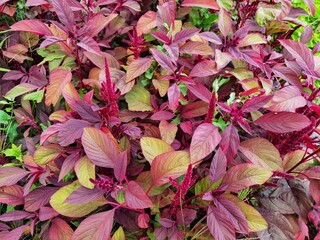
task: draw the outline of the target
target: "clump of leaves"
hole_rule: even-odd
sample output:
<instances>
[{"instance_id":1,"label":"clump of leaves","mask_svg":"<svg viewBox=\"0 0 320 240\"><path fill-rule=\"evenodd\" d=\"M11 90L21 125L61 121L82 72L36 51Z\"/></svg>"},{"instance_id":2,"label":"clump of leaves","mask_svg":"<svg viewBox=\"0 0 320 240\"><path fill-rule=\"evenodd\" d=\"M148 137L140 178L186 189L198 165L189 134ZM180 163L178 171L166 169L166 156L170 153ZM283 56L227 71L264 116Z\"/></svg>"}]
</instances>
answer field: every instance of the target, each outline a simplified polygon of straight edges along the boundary
<instances>
[{"instance_id":1,"label":"clump of leaves","mask_svg":"<svg viewBox=\"0 0 320 240\"><path fill-rule=\"evenodd\" d=\"M74 239L116 240L125 239L229 239L246 238L277 239L319 239L320 195L319 88L320 70L318 53L320 45L307 44L312 40L313 28L305 26L297 17L301 15L315 15L316 6L312 0L306 0L304 10L288 1L232 1L172 0L159 2L130 0L112 1L41 0L35 1L0 1L1 9L9 26L3 26L1 69L6 69L0 81L4 108L0 110L1 124L0 146L5 146L1 149L0 188L0 238ZM305 27L299 41L295 41L295 30ZM23 6L24 20L14 22L10 16L21 16Z\"/></svg>"}]
</instances>

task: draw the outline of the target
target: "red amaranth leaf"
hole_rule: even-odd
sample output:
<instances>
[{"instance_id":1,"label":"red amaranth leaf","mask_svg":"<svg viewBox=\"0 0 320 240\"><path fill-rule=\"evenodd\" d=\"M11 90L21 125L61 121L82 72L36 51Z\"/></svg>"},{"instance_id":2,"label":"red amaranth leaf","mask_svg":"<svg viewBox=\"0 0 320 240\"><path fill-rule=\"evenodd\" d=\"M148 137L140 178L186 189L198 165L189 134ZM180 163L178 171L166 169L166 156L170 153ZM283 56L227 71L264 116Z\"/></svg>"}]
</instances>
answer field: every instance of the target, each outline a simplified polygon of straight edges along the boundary
<instances>
[{"instance_id":1,"label":"red amaranth leaf","mask_svg":"<svg viewBox=\"0 0 320 240\"><path fill-rule=\"evenodd\" d=\"M59 19L63 24L71 30L73 31L73 27L75 23L75 19L74 14L69 4L67 4L67 1L63 0L52 0L52 4Z\"/></svg>"},{"instance_id":2,"label":"red amaranth leaf","mask_svg":"<svg viewBox=\"0 0 320 240\"><path fill-rule=\"evenodd\" d=\"M214 0L184 0L181 6L186 7L198 7L207 8L215 10L219 10L220 8L216 1Z\"/></svg>"},{"instance_id":3,"label":"red amaranth leaf","mask_svg":"<svg viewBox=\"0 0 320 240\"><path fill-rule=\"evenodd\" d=\"M72 228L70 227L68 223L60 218L54 218L51 223L51 225L49 231L49 235L50 239L61 240L71 240L71 238L74 232Z\"/></svg>"},{"instance_id":4,"label":"red amaranth leaf","mask_svg":"<svg viewBox=\"0 0 320 240\"><path fill-rule=\"evenodd\" d=\"M287 40L279 40L281 44L282 45L286 48L289 53L294 57L299 65L305 70L314 70L315 64L314 58L311 51L303 44L299 42L297 42L293 40L285 39Z\"/></svg>"},{"instance_id":5,"label":"red amaranth leaf","mask_svg":"<svg viewBox=\"0 0 320 240\"><path fill-rule=\"evenodd\" d=\"M4 167L0 168L0 187L6 186L10 186L15 184L20 180L24 178L25 176L29 174L29 172L17 167Z\"/></svg>"},{"instance_id":6,"label":"red amaranth leaf","mask_svg":"<svg viewBox=\"0 0 320 240\"><path fill-rule=\"evenodd\" d=\"M0 188L0 203L5 204L12 205L10 206L15 206L24 204L23 188L21 186L17 185L14 185L10 186L4 186Z\"/></svg>"},{"instance_id":7,"label":"red amaranth leaf","mask_svg":"<svg viewBox=\"0 0 320 240\"><path fill-rule=\"evenodd\" d=\"M140 17L137 23L137 30L138 36L142 35L143 34L148 33L154 28L157 26L156 15L156 13L152 11L149 11Z\"/></svg>"},{"instance_id":8,"label":"red amaranth leaf","mask_svg":"<svg viewBox=\"0 0 320 240\"><path fill-rule=\"evenodd\" d=\"M81 140L85 151L90 160L96 165L108 168L113 168L116 159L119 153L117 146L114 139L111 134L112 133L106 134L99 129L91 128L84 128L83 133Z\"/></svg>"},{"instance_id":9,"label":"red amaranth leaf","mask_svg":"<svg viewBox=\"0 0 320 240\"><path fill-rule=\"evenodd\" d=\"M212 183L214 183L224 176L226 172L227 164L227 160L225 155L220 148L219 148L215 154L211 162L210 167L209 175L211 184Z\"/></svg>"},{"instance_id":10,"label":"red amaranth leaf","mask_svg":"<svg viewBox=\"0 0 320 240\"><path fill-rule=\"evenodd\" d=\"M307 116L298 113L280 112L279 113L269 112L269 113L265 114L253 122L257 125L265 129L266 130L277 133L286 133L295 131L299 131L308 126L312 123L311 122Z\"/></svg>"},{"instance_id":11,"label":"red amaranth leaf","mask_svg":"<svg viewBox=\"0 0 320 240\"><path fill-rule=\"evenodd\" d=\"M190 147L191 164L197 164L212 152L220 142L221 141L221 137L218 131L217 127L210 123L204 123L200 125L199 125L195 131L193 135Z\"/></svg>"},{"instance_id":12,"label":"red amaranth leaf","mask_svg":"<svg viewBox=\"0 0 320 240\"><path fill-rule=\"evenodd\" d=\"M97 213L86 218L82 221L74 233L71 240L86 239L105 240L110 238L111 234L110 234L112 229L115 210L113 209L108 211Z\"/></svg>"},{"instance_id":13,"label":"red amaranth leaf","mask_svg":"<svg viewBox=\"0 0 320 240\"><path fill-rule=\"evenodd\" d=\"M136 209L140 209L149 208L153 205L151 201L147 195L139 185L134 181L130 181L129 183L128 181L128 187L125 191L125 201L128 206Z\"/></svg>"},{"instance_id":14,"label":"red amaranth leaf","mask_svg":"<svg viewBox=\"0 0 320 240\"><path fill-rule=\"evenodd\" d=\"M173 73L174 72L176 68L173 64L170 58L162 52L160 50L156 49L152 49L150 50L152 54L155 59L161 66L162 67L171 73Z\"/></svg>"},{"instance_id":15,"label":"red amaranth leaf","mask_svg":"<svg viewBox=\"0 0 320 240\"><path fill-rule=\"evenodd\" d=\"M130 82L131 81L142 74L147 71L147 69L151 66L152 60L151 58L140 58L135 60L129 64L126 77L126 82Z\"/></svg>"},{"instance_id":16,"label":"red amaranth leaf","mask_svg":"<svg viewBox=\"0 0 320 240\"><path fill-rule=\"evenodd\" d=\"M234 227L232 223L222 210L212 205L211 204L208 208L207 224L211 234L213 235L216 240L231 240L235 239L235 231Z\"/></svg>"},{"instance_id":17,"label":"red amaranth leaf","mask_svg":"<svg viewBox=\"0 0 320 240\"><path fill-rule=\"evenodd\" d=\"M36 34L48 36L52 36L53 35L51 31L47 25L38 20L22 20L17 22L10 27L12 31L29 32L35 33Z\"/></svg>"}]
</instances>

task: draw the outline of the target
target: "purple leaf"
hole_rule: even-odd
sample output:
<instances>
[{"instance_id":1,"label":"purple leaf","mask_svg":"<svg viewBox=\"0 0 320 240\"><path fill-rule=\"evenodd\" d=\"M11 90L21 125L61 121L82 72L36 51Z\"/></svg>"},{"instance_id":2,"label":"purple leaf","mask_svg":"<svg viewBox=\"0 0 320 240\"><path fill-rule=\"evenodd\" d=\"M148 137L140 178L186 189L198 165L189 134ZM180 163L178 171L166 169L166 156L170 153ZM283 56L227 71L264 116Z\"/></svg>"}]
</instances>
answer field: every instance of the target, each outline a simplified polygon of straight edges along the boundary
<instances>
[{"instance_id":1,"label":"purple leaf","mask_svg":"<svg viewBox=\"0 0 320 240\"><path fill-rule=\"evenodd\" d=\"M168 95L169 105L170 111L171 109L174 113L179 106L180 90L180 88L176 85L178 84L174 84L170 87L169 88L167 93Z\"/></svg>"},{"instance_id":2,"label":"purple leaf","mask_svg":"<svg viewBox=\"0 0 320 240\"><path fill-rule=\"evenodd\" d=\"M113 20L119 15L117 14L109 14L108 17L104 17L102 13L99 13L94 16L88 21L86 23L78 32L79 35L84 35L92 38L96 36L101 31Z\"/></svg>"},{"instance_id":3,"label":"purple leaf","mask_svg":"<svg viewBox=\"0 0 320 240\"><path fill-rule=\"evenodd\" d=\"M6 186L10 186L16 184L18 181L23 179L29 172L17 167L4 167L0 168L0 187Z\"/></svg>"},{"instance_id":4,"label":"purple leaf","mask_svg":"<svg viewBox=\"0 0 320 240\"><path fill-rule=\"evenodd\" d=\"M213 75L219 72L216 68L216 64L214 61L210 60L204 60L196 64L192 70L189 75L191 77L205 77Z\"/></svg>"},{"instance_id":5,"label":"purple leaf","mask_svg":"<svg viewBox=\"0 0 320 240\"><path fill-rule=\"evenodd\" d=\"M74 104L75 109L82 119L93 123L102 121L101 120L100 116L97 112L93 111L91 107L87 102L81 100L75 103Z\"/></svg>"},{"instance_id":6,"label":"purple leaf","mask_svg":"<svg viewBox=\"0 0 320 240\"><path fill-rule=\"evenodd\" d=\"M59 215L60 214L53 209L54 208L48 207L41 207L39 211L39 220L41 221L45 221L53 218Z\"/></svg>"},{"instance_id":7,"label":"purple leaf","mask_svg":"<svg viewBox=\"0 0 320 240\"><path fill-rule=\"evenodd\" d=\"M110 234L112 229L115 210L114 209L108 211L95 214L88 217L82 221L74 233L71 240L86 239L105 240L110 238L111 234Z\"/></svg>"},{"instance_id":8,"label":"purple leaf","mask_svg":"<svg viewBox=\"0 0 320 240\"><path fill-rule=\"evenodd\" d=\"M12 221L23 220L21 219L26 219L30 218L34 216L34 214L18 210L13 211L9 212L8 212L1 215L0 217L0 221L8 222Z\"/></svg>"},{"instance_id":9,"label":"purple leaf","mask_svg":"<svg viewBox=\"0 0 320 240\"><path fill-rule=\"evenodd\" d=\"M97 188L91 189L90 189L83 187L81 187L74 191L73 191L65 201L65 203L74 204L85 204L93 201L97 199L102 196L103 196L104 192Z\"/></svg>"},{"instance_id":10,"label":"purple leaf","mask_svg":"<svg viewBox=\"0 0 320 240\"><path fill-rule=\"evenodd\" d=\"M26 5L27 6L29 7L34 6L38 6L46 4L48 4L48 2L44 0L27 0Z\"/></svg>"},{"instance_id":11,"label":"purple leaf","mask_svg":"<svg viewBox=\"0 0 320 240\"><path fill-rule=\"evenodd\" d=\"M153 205L151 201L147 195L141 187L134 181L130 181L129 183L128 181L128 187L126 191L125 192L125 201L128 206L136 209L140 209L149 208Z\"/></svg>"},{"instance_id":12,"label":"purple leaf","mask_svg":"<svg viewBox=\"0 0 320 240\"><path fill-rule=\"evenodd\" d=\"M6 187L6 186L0 188L0 203L7 204L13 206L21 205L24 204L23 189L21 186L17 185L12 185L14 186L10 186Z\"/></svg>"},{"instance_id":13,"label":"purple leaf","mask_svg":"<svg viewBox=\"0 0 320 240\"><path fill-rule=\"evenodd\" d=\"M313 31L312 26L309 25L305 27L303 32L302 33L300 37L300 42L304 44L306 44L311 41L313 35Z\"/></svg>"},{"instance_id":14,"label":"purple leaf","mask_svg":"<svg viewBox=\"0 0 320 240\"><path fill-rule=\"evenodd\" d=\"M127 151L122 151L118 156L115 162L114 170L114 174L116 178L119 182L121 182L125 179L126 175L127 163L128 160Z\"/></svg>"},{"instance_id":15,"label":"purple leaf","mask_svg":"<svg viewBox=\"0 0 320 240\"><path fill-rule=\"evenodd\" d=\"M169 120L175 117L176 116L172 113L167 111L159 111L155 113L149 118L152 120L159 120L157 121L165 120Z\"/></svg>"},{"instance_id":16,"label":"purple leaf","mask_svg":"<svg viewBox=\"0 0 320 240\"><path fill-rule=\"evenodd\" d=\"M168 36L160 32L154 32L150 34L152 35L157 39L162 42L168 45L172 44L171 43L171 41Z\"/></svg>"},{"instance_id":17,"label":"purple leaf","mask_svg":"<svg viewBox=\"0 0 320 240\"><path fill-rule=\"evenodd\" d=\"M218 208L224 212L225 214L231 222L237 231L238 232L246 234L248 234L249 229L248 228L248 224L246 219L242 211L232 202L226 199L221 198L219 199L215 199L214 202L217 207Z\"/></svg>"},{"instance_id":18,"label":"purple leaf","mask_svg":"<svg viewBox=\"0 0 320 240\"><path fill-rule=\"evenodd\" d=\"M40 144L41 146L53 135L59 132L61 128L62 125L63 127L63 124L59 123L55 124L54 124L50 126L41 133L40 140Z\"/></svg>"},{"instance_id":19,"label":"purple leaf","mask_svg":"<svg viewBox=\"0 0 320 240\"><path fill-rule=\"evenodd\" d=\"M279 40L279 41L283 47L284 46L287 50L296 60L299 65L305 70L314 70L315 65L314 58L311 51L303 44L302 43L286 39L288 40Z\"/></svg>"},{"instance_id":20,"label":"purple leaf","mask_svg":"<svg viewBox=\"0 0 320 240\"><path fill-rule=\"evenodd\" d=\"M5 235L3 239L10 240L20 240L20 238L27 227L29 225L25 225L21 226L17 228L14 229Z\"/></svg>"},{"instance_id":21,"label":"purple leaf","mask_svg":"<svg viewBox=\"0 0 320 240\"><path fill-rule=\"evenodd\" d=\"M269 96L262 96L252 97L252 99L246 101L242 108L240 109L244 112L248 112L249 113L257 110L264 106L272 99L272 95L267 95Z\"/></svg>"},{"instance_id":22,"label":"purple leaf","mask_svg":"<svg viewBox=\"0 0 320 240\"><path fill-rule=\"evenodd\" d=\"M266 114L257 119L254 123L259 126L265 129L265 130L277 133L286 133L295 131L299 131L308 126L312 123L311 122L307 116L298 113L280 112L278 113L270 112Z\"/></svg>"},{"instance_id":23,"label":"purple leaf","mask_svg":"<svg viewBox=\"0 0 320 240\"><path fill-rule=\"evenodd\" d=\"M65 41L65 40L59 37L55 36L49 36L51 37L47 37L41 44L39 48L44 48L52 44L56 44L54 43Z\"/></svg>"},{"instance_id":24,"label":"purple leaf","mask_svg":"<svg viewBox=\"0 0 320 240\"><path fill-rule=\"evenodd\" d=\"M304 107L307 103L306 99L302 96L301 97L301 92L296 87L292 86L288 86L279 90L273 97L271 104L268 108L270 110L276 112L280 112L284 111L291 112L295 112L297 108Z\"/></svg>"},{"instance_id":25,"label":"purple leaf","mask_svg":"<svg viewBox=\"0 0 320 240\"><path fill-rule=\"evenodd\" d=\"M210 178L210 182L213 183L222 178L225 174L226 173L227 161L226 157L220 148L219 148L215 154L211 162L209 174Z\"/></svg>"},{"instance_id":26,"label":"purple leaf","mask_svg":"<svg viewBox=\"0 0 320 240\"><path fill-rule=\"evenodd\" d=\"M98 129L92 128L85 128L81 139L84 149L86 153L89 158L95 165L110 168L114 168L114 163L119 153L118 148L113 137L111 133L107 134Z\"/></svg>"},{"instance_id":27,"label":"purple leaf","mask_svg":"<svg viewBox=\"0 0 320 240\"><path fill-rule=\"evenodd\" d=\"M63 162L59 175L58 181L60 182L70 171L74 169L75 164L80 158L79 152L73 152L68 157L67 156Z\"/></svg>"},{"instance_id":28,"label":"purple leaf","mask_svg":"<svg viewBox=\"0 0 320 240\"><path fill-rule=\"evenodd\" d=\"M179 48L178 44L174 43L170 44L171 45L164 44L164 47L167 51L170 57L175 63L178 60L179 56Z\"/></svg>"},{"instance_id":29,"label":"purple leaf","mask_svg":"<svg viewBox=\"0 0 320 240\"><path fill-rule=\"evenodd\" d=\"M74 232L67 222L59 218L56 218L52 220L51 225L49 231L49 238L53 240L70 240Z\"/></svg>"},{"instance_id":30,"label":"purple leaf","mask_svg":"<svg viewBox=\"0 0 320 240\"><path fill-rule=\"evenodd\" d=\"M39 187L28 194L25 198L25 204L24 209L27 211L32 212L36 211L41 207L45 206L49 201L51 197L58 189L57 187Z\"/></svg>"},{"instance_id":31,"label":"purple leaf","mask_svg":"<svg viewBox=\"0 0 320 240\"><path fill-rule=\"evenodd\" d=\"M181 226L186 226L190 224L195 220L197 213L197 211L193 209L189 209L185 208L183 209L179 209L176 216L177 220L177 223Z\"/></svg>"},{"instance_id":32,"label":"purple leaf","mask_svg":"<svg viewBox=\"0 0 320 240\"><path fill-rule=\"evenodd\" d=\"M26 73L16 70L13 70L9 72L4 74L2 78L2 80L16 80L20 79L26 75Z\"/></svg>"},{"instance_id":33,"label":"purple leaf","mask_svg":"<svg viewBox=\"0 0 320 240\"><path fill-rule=\"evenodd\" d=\"M184 0L181 6L186 7L196 7L207 8L215 10L219 10L220 8L216 1L214 0Z\"/></svg>"},{"instance_id":34,"label":"purple leaf","mask_svg":"<svg viewBox=\"0 0 320 240\"><path fill-rule=\"evenodd\" d=\"M211 93L204 85L200 83L195 81L194 84L188 84L187 82L188 89L190 92L203 101L207 103L209 103L211 98Z\"/></svg>"},{"instance_id":35,"label":"purple leaf","mask_svg":"<svg viewBox=\"0 0 320 240\"><path fill-rule=\"evenodd\" d=\"M193 135L190 147L190 153L191 163L194 164L198 163L211 153L217 146L220 142L221 141L221 137L219 133L218 128L212 124L206 123L202 123L204 124L199 125L195 131Z\"/></svg>"},{"instance_id":36,"label":"purple leaf","mask_svg":"<svg viewBox=\"0 0 320 240\"><path fill-rule=\"evenodd\" d=\"M232 223L223 211L218 208L213 206L214 205L210 205L208 209L207 222L208 227L212 235L213 237L214 235L215 240L234 240L235 238L235 231L234 227Z\"/></svg>"},{"instance_id":37,"label":"purple leaf","mask_svg":"<svg viewBox=\"0 0 320 240\"><path fill-rule=\"evenodd\" d=\"M273 73L278 77L282 78L283 79L289 83L295 86L301 90L302 90L302 85L298 75L290 68L288 67L277 65L272 68Z\"/></svg>"},{"instance_id":38,"label":"purple leaf","mask_svg":"<svg viewBox=\"0 0 320 240\"><path fill-rule=\"evenodd\" d=\"M67 4L67 1L63 0L52 0L52 4L58 17L60 21L72 31L73 31L73 27L75 23L74 15L69 4Z\"/></svg>"},{"instance_id":39,"label":"purple leaf","mask_svg":"<svg viewBox=\"0 0 320 240\"><path fill-rule=\"evenodd\" d=\"M222 132L221 136L222 138L220 143L220 147L224 153L229 163L233 160L237 153L240 143L240 138L236 127L231 124Z\"/></svg>"},{"instance_id":40,"label":"purple leaf","mask_svg":"<svg viewBox=\"0 0 320 240\"><path fill-rule=\"evenodd\" d=\"M62 146L67 146L73 143L82 136L83 130L85 127L89 127L92 125L88 122L83 120L77 119L70 119L61 126L59 131L57 139L58 143Z\"/></svg>"},{"instance_id":41,"label":"purple leaf","mask_svg":"<svg viewBox=\"0 0 320 240\"><path fill-rule=\"evenodd\" d=\"M174 43L180 43L185 41L189 39L194 35L198 33L199 33L200 30L196 28L189 28L182 30L177 33L176 34L174 37Z\"/></svg>"},{"instance_id":42,"label":"purple leaf","mask_svg":"<svg viewBox=\"0 0 320 240\"><path fill-rule=\"evenodd\" d=\"M154 48L150 50L152 54L155 59L161 66L162 67L171 73L173 73L174 72L176 68L173 64L170 58L162 52L159 50Z\"/></svg>"},{"instance_id":43,"label":"purple leaf","mask_svg":"<svg viewBox=\"0 0 320 240\"><path fill-rule=\"evenodd\" d=\"M12 31L30 32L41 35L51 36L53 35L51 31L47 25L38 20L22 20L17 22L10 27Z\"/></svg>"},{"instance_id":44,"label":"purple leaf","mask_svg":"<svg viewBox=\"0 0 320 240\"><path fill-rule=\"evenodd\" d=\"M215 32L203 32L197 35L201 36L200 37L210 42L215 44L220 45L222 44L222 41L219 36L214 33Z\"/></svg>"},{"instance_id":45,"label":"purple leaf","mask_svg":"<svg viewBox=\"0 0 320 240\"><path fill-rule=\"evenodd\" d=\"M320 79L320 72L318 71L314 71L306 70L304 71L303 72L303 73L310 77L318 79Z\"/></svg>"},{"instance_id":46,"label":"purple leaf","mask_svg":"<svg viewBox=\"0 0 320 240\"><path fill-rule=\"evenodd\" d=\"M91 52L95 54L101 55L101 51L99 46L97 42L92 38L91 37L85 36L77 45L89 52Z\"/></svg>"}]
</instances>

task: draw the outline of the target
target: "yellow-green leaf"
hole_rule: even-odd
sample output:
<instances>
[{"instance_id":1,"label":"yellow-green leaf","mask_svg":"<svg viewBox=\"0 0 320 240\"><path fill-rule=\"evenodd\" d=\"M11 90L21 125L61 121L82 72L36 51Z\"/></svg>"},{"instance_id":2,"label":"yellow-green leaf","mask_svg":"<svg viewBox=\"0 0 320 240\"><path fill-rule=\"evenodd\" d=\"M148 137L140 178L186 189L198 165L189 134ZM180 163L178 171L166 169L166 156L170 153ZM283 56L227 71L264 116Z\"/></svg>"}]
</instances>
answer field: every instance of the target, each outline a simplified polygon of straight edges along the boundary
<instances>
[{"instance_id":1,"label":"yellow-green leaf","mask_svg":"<svg viewBox=\"0 0 320 240\"><path fill-rule=\"evenodd\" d=\"M124 231L122 227L119 227L115 233L113 235L111 239L112 240L123 240L127 239L125 237Z\"/></svg>"},{"instance_id":2,"label":"yellow-green leaf","mask_svg":"<svg viewBox=\"0 0 320 240\"><path fill-rule=\"evenodd\" d=\"M257 210L251 206L247 204L237 197L230 194L228 194L221 196L224 198L234 203L243 213L248 223L249 229L252 232L261 231L267 228L268 224L265 220Z\"/></svg>"},{"instance_id":3,"label":"yellow-green leaf","mask_svg":"<svg viewBox=\"0 0 320 240\"><path fill-rule=\"evenodd\" d=\"M173 151L165 153L164 153L156 157L153 161L151 165L151 172L154 186L159 186L168 182L170 177L173 179L177 178L186 173L188 166L190 163L190 156L189 152L183 151Z\"/></svg>"},{"instance_id":4,"label":"yellow-green leaf","mask_svg":"<svg viewBox=\"0 0 320 240\"><path fill-rule=\"evenodd\" d=\"M261 44L265 44L266 42L266 41L262 35L258 33L252 33L248 34L239 42L238 47L244 47L252 45Z\"/></svg>"},{"instance_id":5,"label":"yellow-green leaf","mask_svg":"<svg viewBox=\"0 0 320 240\"><path fill-rule=\"evenodd\" d=\"M284 171L288 171L302 160L305 155L305 151L303 150L296 150L291 152L290 152L285 155L283 161L283 165ZM307 169L310 164L313 160L311 159L310 163L309 161L308 161L302 164L301 164L294 169L295 171L299 171L299 172Z\"/></svg>"},{"instance_id":6,"label":"yellow-green leaf","mask_svg":"<svg viewBox=\"0 0 320 240\"><path fill-rule=\"evenodd\" d=\"M61 188L51 196L50 203L50 204L54 210L55 210L62 215L70 217L78 217L76 218L82 217L90 213L95 210L100 206L105 205L104 198L105 197L101 197L94 201L88 203L82 204L75 204L77 205L72 204L64 203L67 198L69 197L72 192L76 190L82 186L79 182L80 181L76 181L74 182Z\"/></svg>"},{"instance_id":7,"label":"yellow-green leaf","mask_svg":"<svg viewBox=\"0 0 320 240\"><path fill-rule=\"evenodd\" d=\"M142 137L140 141L142 152L145 157L149 162L151 164L155 157L156 157L161 154L175 150L171 147L171 146L164 141L160 139L151 137Z\"/></svg>"},{"instance_id":8,"label":"yellow-green leaf","mask_svg":"<svg viewBox=\"0 0 320 240\"><path fill-rule=\"evenodd\" d=\"M37 86L35 86L31 84L26 83L22 83L18 85L17 85L9 90L4 97L7 99L12 101L13 100L18 96L20 96L24 94L35 90L36 88L37 90Z\"/></svg>"},{"instance_id":9,"label":"yellow-green leaf","mask_svg":"<svg viewBox=\"0 0 320 240\"><path fill-rule=\"evenodd\" d=\"M226 184L228 185L227 189L234 192L238 192L238 191L253 185L260 184L262 184L268 180L272 175L272 171L270 171L262 167L249 163L243 163L245 164L241 164L231 167L223 178L222 183Z\"/></svg>"},{"instance_id":10,"label":"yellow-green leaf","mask_svg":"<svg viewBox=\"0 0 320 240\"><path fill-rule=\"evenodd\" d=\"M276 147L266 139L262 138L254 138L241 142L239 150L253 163L261 166L269 170L282 170L282 160L280 156L280 154Z\"/></svg>"},{"instance_id":11,"label":"yellow-green leaf","mask_svg":"<svg viewBox=\"0 0 320 240\"><path fill-rule=\"evenodd\" d=\"M75 165L75 172L77 176L80 183L85 187L92 189L94 188L94 184L88 179L95 179L95 165L89 160L87 156L84 156L77 161Z\"/></svg>"},{"instance_id":12,"label":"yellow-green leaf","mask_svg":"<svg viewBox=\"0 0 320 240\"><path fill-rule=\"evenodd\" d=\"M51 145L41 146L35 151L34 156L34 160L37 164L42 165L44 165L54 160L63 152L63 148L59 145L55 144L49 144Z\"/></svg>"},{"instance_id":13,"label":"yellow-green leaf","mask_svg":"<svg viewBox=\"0 0 320 240\"><path fill-rule=\"evenodd\" d=\"M128 107L130 111L149 111L153 110L150 97L151 97L150 93L145 88L135 85L130 92L126 94L125 99L128 104Z\"/></svg>"}]
</instances>

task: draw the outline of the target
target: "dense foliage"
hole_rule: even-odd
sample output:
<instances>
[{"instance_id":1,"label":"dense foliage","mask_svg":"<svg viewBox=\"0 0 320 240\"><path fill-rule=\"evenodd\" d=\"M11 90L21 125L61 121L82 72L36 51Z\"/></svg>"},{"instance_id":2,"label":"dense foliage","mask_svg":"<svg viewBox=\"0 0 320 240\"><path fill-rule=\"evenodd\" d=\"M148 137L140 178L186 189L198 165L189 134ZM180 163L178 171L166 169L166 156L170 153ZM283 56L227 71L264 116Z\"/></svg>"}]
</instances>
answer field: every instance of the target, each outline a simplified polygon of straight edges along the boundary
<instances>
[{"instance_id":1,"label":"dense foliage","mask_svg":"<svg viewBox=\"0 0 320 240\"><path fill-rule=\"evenodd\" d=\"M0 239L100 240L145 239L252 239L320 239L320 115L319 96L320 76L319 9L313 0L296 1L284 0L183 0L97 0L20 0L16 1L0 0L0 43L1 47L0 72L1 99L0 116Z\"/></svg>"}]
</instances>

